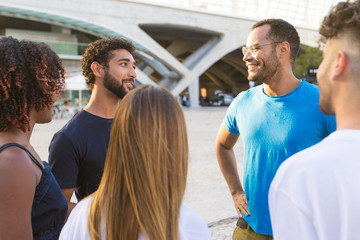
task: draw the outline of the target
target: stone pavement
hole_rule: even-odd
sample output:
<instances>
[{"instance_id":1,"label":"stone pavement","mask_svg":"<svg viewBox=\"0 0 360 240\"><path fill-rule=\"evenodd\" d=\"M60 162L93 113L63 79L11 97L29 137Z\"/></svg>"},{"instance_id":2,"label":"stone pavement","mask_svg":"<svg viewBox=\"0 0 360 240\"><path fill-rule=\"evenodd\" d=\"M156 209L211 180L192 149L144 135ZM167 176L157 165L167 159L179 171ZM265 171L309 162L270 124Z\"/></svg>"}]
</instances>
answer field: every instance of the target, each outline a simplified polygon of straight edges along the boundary
<instances>
[{"instance_id":1,"label":"stone pavement","mask_svg":"<svg viewBox=\"0 0 360 240\"><path fill-rule=\"evenodd\" d=\"M221 239L232 239L232 233L235 227L237 213L233 206L233 202L229 191L227 185L218 165L215 152L215 141L217 132L226 112L227 107L201 107L197 108L183 108L187 126L190 158L189 161L188 182L184 198L184 202L188 204L193 210L201 215L209 225L214 240ZM39 154L43 161L48 159L48 146L55 132L59 130L69 119L54 119L51 123L45 124L37 124L34 129L31 141L33 146ZM243 150L240 137L234 149L237 159L239 175L242 179L243 171Z\"/></svg>"},{"instance_id":2,"label":"stone pavement","mask_svg":"<svg viewBox=\"0 0 360 240\"><path fill-rule=\"evenodd\" d=\"M214 222L208 224L209 229L213 240L231 240L232 238L232 234L235 228L237 220L238 220L238 216L234 216L232 217L231 217Z\"/></svg>"}]
</instances>

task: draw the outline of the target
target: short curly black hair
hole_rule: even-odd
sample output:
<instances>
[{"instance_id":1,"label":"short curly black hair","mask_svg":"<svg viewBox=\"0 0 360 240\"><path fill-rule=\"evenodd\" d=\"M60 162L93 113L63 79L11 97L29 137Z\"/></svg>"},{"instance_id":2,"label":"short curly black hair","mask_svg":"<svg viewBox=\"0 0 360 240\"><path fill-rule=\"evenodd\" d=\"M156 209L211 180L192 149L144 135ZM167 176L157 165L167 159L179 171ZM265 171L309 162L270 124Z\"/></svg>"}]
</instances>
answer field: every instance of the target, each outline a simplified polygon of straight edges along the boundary
<instances>
[{"instance_id":1,"label":"short curly black hair","mask_svg":"<svg viewBox=\"0 0 360 240\"><path fill-rule=\"evenodd\" d=\"M116 37L111 38L105 38L97 40L94 42L90 43L88 47L85 51L81 60L82 64L82 72L86 79L86 83L92 91L95 81L95 77L91 69L91 65L93 62L97 62L103 66L107 67L109 62L113 55L112 52L113 50L126 49L129 53L133 55L135 51L135 48L131 42L127 40Z\"/></svg>"},{"instance_id":2,"label":"short curly black hair","mask_svg":"<svg viewBox=\"0 0 360 240\"><path fill-rule=\"evenodd\" d=\"M321 41L325 41L326 39L333 38L341 37L342 34L347 33L352 35L354 40L359 41L360 37L360 1L358 0L353 2L348 1L344 2L340 2L331 9L328 15L324 17L322 24L320 28L319 32L322 37Z\"/></svg>"},{"instance_id":3,"label":"short curly black hair","mask_svg":"<svg viewBox=\"0 0 360 240\"><path fill-rule=\"evenodd\" d=\"M273 41L278 42L287 41L290 45L291 54L290 59L293 64L299 52L300 46L300 38L297 31L294 26L282 19L277 19L273 18L275 19L266 19L258 22L254 25L252 29L254 29L267 24L270 25L270 29L267 35L267 38L271 39Z\"/></svg>"},{"instance_id":4,"label":"short curly black hair","mask_svg":"<svg viewBox=\"0 0 360 240\"><path fill-rule=\"evenodd\" d=\"M63 87L65 82L64 79L65 72L61 61L57 54L51 50L49 46L44 43L37 43L24 40L20 41L11 37L0 38L0 118L0 132L7 130L10 126L14 126L24 131L29 130L30 114L30 110L34 109L39 112L47 107L51 107L53 103L52 93L59 92Z\"/></svg>"}]
</instances>

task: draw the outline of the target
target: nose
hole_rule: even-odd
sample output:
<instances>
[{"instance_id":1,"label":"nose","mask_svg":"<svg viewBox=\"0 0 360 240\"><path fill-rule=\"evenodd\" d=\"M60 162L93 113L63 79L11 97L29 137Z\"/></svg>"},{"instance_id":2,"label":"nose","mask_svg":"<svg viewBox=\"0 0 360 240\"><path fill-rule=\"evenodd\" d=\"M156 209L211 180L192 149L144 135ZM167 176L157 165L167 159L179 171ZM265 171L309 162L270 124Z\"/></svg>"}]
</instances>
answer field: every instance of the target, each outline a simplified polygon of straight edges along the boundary
<instances>
[{"instance_id":1,"label":"nose","mask_svg":"<svg viewBox=\"0 0 360 240\"><path fill-rule=\"evenodd\" d=\"M137 76L135 69L131 67L130 71L129 72L129 77L133 78L134 80Z\"/></svg>"},{"instance_id":2,"label":"nose","mask_svg":"<svg viewBox=\"0 0 360 240\"><path fill-rule=\"evenodd\" d=\"M246 52L243 57L243 61L245 61L245 62L250 60L252 57L252 56L249 51L246 51Z\"/></svg>"}]
</instances>

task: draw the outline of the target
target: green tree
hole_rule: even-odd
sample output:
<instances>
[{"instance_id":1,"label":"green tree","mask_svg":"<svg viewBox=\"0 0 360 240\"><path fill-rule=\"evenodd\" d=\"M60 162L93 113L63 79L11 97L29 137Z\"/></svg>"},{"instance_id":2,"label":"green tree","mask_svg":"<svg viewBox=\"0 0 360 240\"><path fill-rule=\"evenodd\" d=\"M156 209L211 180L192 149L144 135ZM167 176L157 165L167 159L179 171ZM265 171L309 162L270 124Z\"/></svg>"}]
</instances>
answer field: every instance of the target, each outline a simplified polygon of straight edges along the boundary
<instances>
[{"instance_id":1,"label":"green tree","mask_svg":"<svg viewBox=\"0 0 360 240\"><path fill-rule=\"evenodd\" d=\"M320 64L322 60L322 52L320 49L320 45L319 43L318 47L312 47L305 45L301 45L300 51L298 56L294 63L294 74L297 78L301 78L307 75L308 73L308 69L310 66L313 67L318 67Z\"/></svg>"}]
</instances>

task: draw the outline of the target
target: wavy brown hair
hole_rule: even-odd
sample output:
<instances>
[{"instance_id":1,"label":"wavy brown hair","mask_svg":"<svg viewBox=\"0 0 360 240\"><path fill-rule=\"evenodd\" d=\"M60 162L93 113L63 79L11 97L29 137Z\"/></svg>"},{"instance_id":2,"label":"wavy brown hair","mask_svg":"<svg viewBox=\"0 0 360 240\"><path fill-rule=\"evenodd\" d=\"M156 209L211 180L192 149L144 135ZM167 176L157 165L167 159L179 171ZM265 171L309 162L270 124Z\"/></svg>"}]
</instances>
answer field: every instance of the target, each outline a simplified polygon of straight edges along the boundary
<instances>
[{"instance_id":1,"label":"wavy brown hair","mask_svg":"<svg viewBox=\"0 0 360 240\"><path fill-rule=\"evenodd\" d=\"M353 40L359 42L360 36L360 1L359 0L352 2L349 1L345 2L340 2L332 8L327 16L323 20L321 27L319 31L323 38L325 38L321 40L325 40L329 38L334 38L341 37L342 34L347 33L353 36Z\"/></svg>"},{"instance_id":2,"label":"wavy brown hair","mask_svg":"<svg viewBox=\"0 0 360 240\"><path fill-rule=\"evenodd\" d=\"M82 72L86 79L86 83L92 91L95 81L95 77L91 69L91 65L93 62L97 62L103 66L107 67L110 60L113 56L112 51L122 49L126 50L133 55L135 51L135 48L130 41L116 37L111 38L105 38L97 40L94 42L90 43L88 47L85 51L81 60L82 64Z\"/></svg>"},{"instance_id":3,"label":"wavy brown hair","mask_svg":"<svg viewBox=\"0 0 360 240\"><path fill-rule=\"evenodd\" d=\"M179 239L179 220L180 208L186 185L188 162L188 148L187 135L184 117L181 107L173 95L169 91L162 87L143 85L129 92L121 102L114 118L111 133L110 141L103 176L98 190L94 195L89 214L89 228L91 239L97 240L101 238L101 226L105 226L106 239L116 239L137 240L140 232L150 239L163 240L167 239L175 240Z\"/></svg>"},{"instance_id":4,"label":"wavy brown hair","mask_svg":"<svg viewBox=\"0 0 360 240\"><path fill-rule=\"evenodd\" d=\"M34 108L37 112L47 107L53 105L52 94L61 90L64 84L64 69L60 60L56 53L51 50L49 46L44 43L37 43L23 40L21 41L11 37L0 38L0 119L0 132L7 130L10 126L14 126L25 131L29 129L30 114L30 110Z\"/></svg>"}]
</instances>

